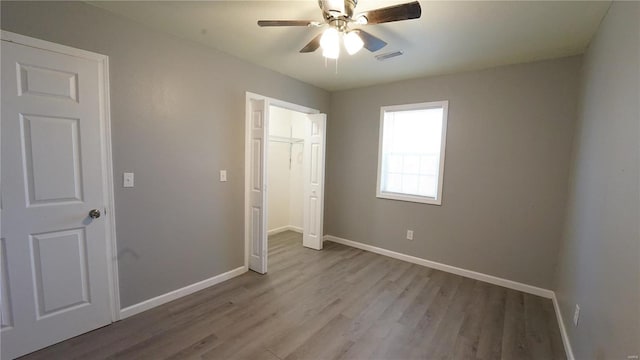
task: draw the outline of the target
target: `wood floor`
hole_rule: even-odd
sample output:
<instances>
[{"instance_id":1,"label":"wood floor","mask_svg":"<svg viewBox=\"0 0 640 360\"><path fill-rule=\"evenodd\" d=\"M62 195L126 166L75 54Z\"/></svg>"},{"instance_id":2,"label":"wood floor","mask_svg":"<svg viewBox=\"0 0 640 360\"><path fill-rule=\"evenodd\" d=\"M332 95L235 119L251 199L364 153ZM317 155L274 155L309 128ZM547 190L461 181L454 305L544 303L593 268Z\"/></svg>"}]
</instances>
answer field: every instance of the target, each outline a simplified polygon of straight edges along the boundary
<instances>
[{"instance_id":1,"label":"wood floor","mask_svg":"<svg viewBox=\"0 0 640 360\"><path fill-rule=\"evenodd\" d=\"M215 286L105 327L28 355L24 359L319 359L564 359L565 355L551 301L546 299L333 243L326 243L323 252L302 248L300 234L287 232L270 237L268 276L251 272Z\"/></svg>"}]
</instances>

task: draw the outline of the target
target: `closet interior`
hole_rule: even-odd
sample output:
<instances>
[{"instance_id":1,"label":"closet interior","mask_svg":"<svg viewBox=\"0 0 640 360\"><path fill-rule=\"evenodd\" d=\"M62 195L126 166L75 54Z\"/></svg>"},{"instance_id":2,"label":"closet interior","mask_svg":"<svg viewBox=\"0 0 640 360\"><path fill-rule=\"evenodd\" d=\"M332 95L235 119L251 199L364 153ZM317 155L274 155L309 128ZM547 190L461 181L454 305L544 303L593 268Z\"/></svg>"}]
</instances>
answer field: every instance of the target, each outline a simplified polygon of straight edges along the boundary
<instances>
[{"instance_id":1,"label":"closet interior","mask_svg":"<svg viewBox=\"0 0 640 360\"><path fill-rule=\"evenodd\" d=\"M306 114L275 106L269 106L269 122L268 131L269 137L267 157L267 226L268 234L271 235L290 230L303 233L303 208L304 192L303 169L305 164L304 157L304 148L309 139L308 138L310 123Z\"/></svg>"}]
</instances>

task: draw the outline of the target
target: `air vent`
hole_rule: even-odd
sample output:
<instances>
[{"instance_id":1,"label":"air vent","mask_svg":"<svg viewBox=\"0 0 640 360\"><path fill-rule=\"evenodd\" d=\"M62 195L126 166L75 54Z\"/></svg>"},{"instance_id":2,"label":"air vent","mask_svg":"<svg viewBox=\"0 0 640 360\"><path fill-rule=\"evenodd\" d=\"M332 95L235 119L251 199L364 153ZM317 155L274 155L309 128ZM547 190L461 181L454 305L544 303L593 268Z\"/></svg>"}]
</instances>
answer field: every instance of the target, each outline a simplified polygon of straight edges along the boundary
<instances>
[{"instance_id":1,"label":"air vent","mask_svg":"<svg viewBox=\"0 0 640 360\"><path fill-rule=\"evenodd\" d=\"M380 61L385 61L392 58L403 55L403 51L395 51L393 52L392 52L376 55L375 58Z\"/></svg>"}]
</instances>

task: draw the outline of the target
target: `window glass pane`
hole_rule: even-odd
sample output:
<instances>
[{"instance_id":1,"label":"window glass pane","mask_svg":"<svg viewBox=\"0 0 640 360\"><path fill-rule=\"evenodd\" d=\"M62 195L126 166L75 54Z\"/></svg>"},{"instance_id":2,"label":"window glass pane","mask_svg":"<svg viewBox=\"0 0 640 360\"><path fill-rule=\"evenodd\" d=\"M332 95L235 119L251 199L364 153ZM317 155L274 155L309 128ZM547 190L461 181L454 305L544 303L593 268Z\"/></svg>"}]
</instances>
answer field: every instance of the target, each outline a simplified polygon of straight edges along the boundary
<instances>
[{"instance_id":1,"label":"window glass pane","mask_svg":"<svg viewBox=\"0 0 640 360\"><path fill-rule=\"evenodd\" d=\"M385 110L383 114L382 135L381 173L380 175L381 191L436 198L438 191L439 166L442 137L444 109L440 107L435 108L391 111Z\"/></svg>"},{"instance_id":2,"label":"window glass pane","mask_svg":"<svg viewBox=\"0 0 640 360\"><path fill-rule=\"evenodd\" d=\"M401 155L387 154L387 171L393 173L401 173L403 168L403 159Z\"/></svg>"},{"instance_id":3,"label":"window glass pane","mask_svg":"<svg viewBox=\"0 0 640 360\"><path fill-rule=\"evenodd\" d=\"M430 175L436 175L436 174L438 170L438 162L439 158L436 155L432 154L428 154L421 157L420 170L421 168L421 174Z\"/></svg>"},{"instance_id":4,"label":"window glass pane","mask_svg":"<svg viewBox=\"0 0 640 360\"><path fill-rule=\"evenodd\" d=\"M388 174L386 178L386 186L387 184L385 191L391 192L395 192L399 193L402 192L402 176L398 174Z\"/></svg>"},{"instance_id":5,"label":"window glass pane","mask_svg":"<svg viewBox=\"0 0 640 360\"><path fill-rule=\"evenodd\" d=\"M418 176L416 175L404 175L403 177L402 188L402 193L409 194L418 194Z\"/></svg>"},{"instance_id":6,"label":"window glass pane","mask_svg":"<svg viewBox=\"0 0 640 360\"><path fill-rule=\"evenodd\" d=\"M437 188L436 183L436 176L420 176L419 183L419 190L418 195L424 196L435 197Z\"/></svg>"},{"instance_id":7,"label":"window glass pane","mask_svg":"<svg viewBox=\"0 0 640 360\"><path fill-rule=\"evenodd\" d=\"M416 155L405 155L404 158L403 169L403 173L408 174L419 174L420 170L419 168L420 164L419 161L420 157Z\"/></svg>"}]
</instances>

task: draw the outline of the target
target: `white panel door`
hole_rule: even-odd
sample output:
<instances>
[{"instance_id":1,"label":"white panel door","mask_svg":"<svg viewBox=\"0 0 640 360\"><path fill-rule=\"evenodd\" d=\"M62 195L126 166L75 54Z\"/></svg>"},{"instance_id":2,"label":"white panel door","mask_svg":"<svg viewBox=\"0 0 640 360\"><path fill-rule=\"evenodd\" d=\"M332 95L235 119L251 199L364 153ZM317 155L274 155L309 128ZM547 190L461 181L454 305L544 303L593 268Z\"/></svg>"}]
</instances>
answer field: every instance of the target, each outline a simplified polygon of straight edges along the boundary
<instances>
[{"instance_id":1,"label":"white panel door","mask_svg":"<svg viewBox=\"0 0 640 360\"><path fill-rule=\"evenodd\" d=\"M304 165L304 214L303 237L303 246L318 250L321 250L323 245L323 217L324 195L324 169L326 114L315 114L313 115L308 115L310 122L309 130L310 134L305 143L304 154L305 158Z\"/></svg>"},{"instance_id":2,"label":"white panel door","mask_svg":"<svg viewBox=\"0 0 640 360\"><path fill-rule=\"evenodd\" d=\"M254 271L263 274L267 272L267 257L268 253L267 248L266 211L266 181L267 177L266 170L267 134L269 115L269 106L267 100L262 100L250 99L248 125L250 127L249 152L250 159L249 180L249 188L248 227L247 231L249 238L249 268Z\"/></svg>"},{"instance_id":3,"label":"white panel door","mask_svg":"<svg viewBox=\"0 0 640 360\"><path fill-rule=\"evenodd\" d=\"M101 139L100 63L95 61L2 41L1 160L2 207L1 214L1 273L2 286L1 357L7 360L111 323L108 279L106 225L104 217L103 149ZM88 215L93 208L102 211L101 217L92 218Z\"/></svg>"}]
</instances>

